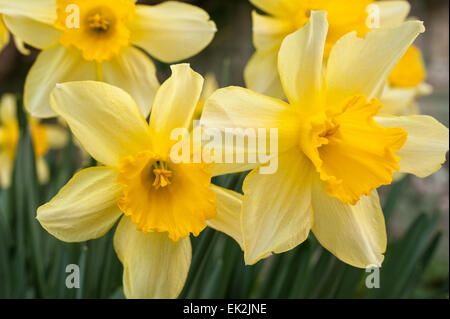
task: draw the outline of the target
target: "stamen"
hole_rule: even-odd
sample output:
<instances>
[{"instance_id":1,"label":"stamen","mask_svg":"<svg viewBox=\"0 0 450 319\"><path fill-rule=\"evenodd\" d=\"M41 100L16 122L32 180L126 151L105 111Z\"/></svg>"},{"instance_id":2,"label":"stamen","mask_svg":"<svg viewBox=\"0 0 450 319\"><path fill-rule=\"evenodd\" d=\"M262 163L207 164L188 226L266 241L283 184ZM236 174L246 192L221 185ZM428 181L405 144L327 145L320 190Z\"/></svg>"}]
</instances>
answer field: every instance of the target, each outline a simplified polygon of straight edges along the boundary
<instances>
[{"instance_id":1,"label":"stamen","mask_svg":"<svg viewBox=\"0 0 450 319\"><path fill-rule=\"evenodd\" d=\"M100 32L107 32L110 26L110 22L106 19L99 13L97 13L88 18L89 27L94 30Z\"/></svg>"},{"instance_id":2,"label":"stamen","mask_svg":"<svg viewBox=\"0 0 450 319\"><path fill-rule=\"evenodd\" d=\"M330 120L326 120L325 125L326 126L324 130L319 136L322 137L326 138L330 137L336 133L340 126L334 119Z\"/></svg>"},{"instance_id":3,"label":"stamen","mask_svg":"<svg viewBox=\"0 0 450 319\"><path fill-rule=\"evenodd\" d=\"M172 171L169 170L167 164L164 162L160 161L156 161L152 166L152 172L154 176L154 180L152 186L156 189L163 188L171 184Z\"/></svg>"}]
</instances>

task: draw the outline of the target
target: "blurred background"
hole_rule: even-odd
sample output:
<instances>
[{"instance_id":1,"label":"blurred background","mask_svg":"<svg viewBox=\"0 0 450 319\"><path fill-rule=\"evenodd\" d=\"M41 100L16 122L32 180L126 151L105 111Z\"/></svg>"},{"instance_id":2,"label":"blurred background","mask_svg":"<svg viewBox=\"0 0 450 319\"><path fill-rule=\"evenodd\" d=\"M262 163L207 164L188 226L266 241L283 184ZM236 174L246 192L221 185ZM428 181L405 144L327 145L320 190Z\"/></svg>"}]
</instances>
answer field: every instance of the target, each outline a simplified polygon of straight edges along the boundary
<instances>
[{"instance_id":1,"label":"blurred background","mask_svg":"<svg viewBox=\"0 0 450 319\"><path fill-rule=\"evenodd\" d=\"M221 254L233 251L235 264L242 264L243 260L236 246L212 231L205 232L193 242L195 251L194 260L195 274L191 274L182 297L369 297L381 297L448 298L449 248L449 169L448 161L441 170L428 178L420 179L410 176L394 185L381 189L381 196L388 222L389 248L383 268L387 268L385 277L386 281L403 281L399 287L390 282L381 292L365 291L361 284L364 273L342 264L318 246L313 238L288 254L272 257L254 267L228 265ZM116 259L110 243L111 233L96 243L69 244L57 243L47 233L41 232L36 237L52 243L42 244L61 251L57 255L59 266L54 270L50 264L56 257L49 252L49 265L43 265L41 269L33 269L33 256L39 255L39 247L29 247L23 242L24 255L9 267L2 268L0 258L0 276L10 276L11 286L16 287L15 276L22 277L22 288L0 289L0 297L121 297L121 266ZM218 31L211 45L200 54L189 60L193 69L204 75L211 72L216 75L220 86L229 85L244 86L243 70L253 51L251 36L251 16L252 6L245 0L194 0L185 1L205 9L216 23ZM426 82L432 85L434 90L432 94L418 100L422 113L431 115L449 127L449 0L410 0L412 10L410 15L425 21L426 32L419 37L415 44L422 50L427 67L428 75ZM34 51L28 56L20 55L12 41L0 55L0 93L15 93L21 96L25 77L38 52ZM36 205L50 197L80 166L79 153L73 150L65 151L61 154L48 154L54 183L38 191ZM86 268L91 270L86 281L93 285L76 292L67 292L62 283L65 275L62 267L70 260L76 263L83 262ZM239 189L243 176L226 177L214 181L218 184L231 186ZM16 237L13 233L10 245L5 247L5 258L18 258ZM170 75L169 66L155 61L159 77L162 82ZM13 208L7 199L19 195L2 192L0 212ZM63 169L59 166L65 156L69 156L73 163L70 168ZM11 276L6 271L18 265L25 271ZM287 263L285 274L274 271L282 263ZM24 238L34 235L27 226L23 226ZM213 266L205 266L207 258L212 258ZM139 1L139 3L155 4L162 1ZM307 288L297 292L295 283ZM0 253L6 244L0 239ZM305 284L306 277L320 279L315 282L312 278ZM33 216L32 208L24 216ZM7 283L0 278L0 288ZM227 286L219 289L212 284ZM312 289L314 293L308 294L307 289ZM18 156L26 156L21 153L19 147ZM12 225L18 222L12 217ZM231 283L223 282L227 277ZM245 281L244 288L238 286ZM305 258L308 265L303 265Z\"/></svg>"}]
</instances>

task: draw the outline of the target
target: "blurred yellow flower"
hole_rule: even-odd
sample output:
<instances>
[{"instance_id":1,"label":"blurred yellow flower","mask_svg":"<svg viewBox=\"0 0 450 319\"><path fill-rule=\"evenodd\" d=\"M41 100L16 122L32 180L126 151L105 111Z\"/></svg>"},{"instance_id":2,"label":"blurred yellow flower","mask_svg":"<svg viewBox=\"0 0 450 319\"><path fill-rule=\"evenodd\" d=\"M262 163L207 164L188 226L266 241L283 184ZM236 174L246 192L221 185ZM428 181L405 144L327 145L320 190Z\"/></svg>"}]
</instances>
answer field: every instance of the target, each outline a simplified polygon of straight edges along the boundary
<instances>
[{"instance_id":1,"label":"blurred yellow flower","mask_svg":"<svg viewBox=\"0 0 450 319\"><path fill-rule=\"evenodd\" d=\"M253 91L278 98L284 98L284 93L280 81L277 68L278 51L284 38L301 28L308 21L312 11L322 10L328 12L329 29L324 50L324 59L328 57L331 49L338 39L349 32L356 31L359 37L363 37L372 28L385 28L394 26L404 21L409 12L410 6L407 1L339 0L249 0L257 7L269 15L262 15L253 11L253 41L256 51L245 68L244 75L246 86ZM371 23L370 6L376 4L373 20Z\"/></svg>"},{"instance_id":2,"label":"blurred yellow flower","mask_svg":"<svg viewBox=\"0 0 450 319\"><path fill-rule=\"evenodd\" d=\"M124 267L123 284L126 298L176 298L183 287L190 266L191 256L190 234L196 236L208 225L226 233L241 243L239 216L242 195L210 184L215 166L201 163L174 163L169 155L172 147L176 142L171 139L171 131L176 128L189 129L203 87L203 78L189 68L188 63L172 66L172 75L157 91L149 123L145 119L135 102L127 93L120 89L105 83L88 81L59 84L51 96L51 103L56 113L66 121L76 137L93 158L105 165L82 170L69 181L51 201L38 209L37 218L46 230L61 240L71 242L84 241L99 237L109 230L122 215L114 237L115 250Z\"/></svg>"},{"instance_id":3,"label":"blurred yellow flower","mask_svg":"<svg viewBox=\"0 0 450 319\"><path fill-rule=\"evenodd\" d=\"M388 78L387 84L384 90L381 100L383 106L379 113L395 115L411 115L421 113L415 99L419 97L429 95L432 91L432 87L428 84L424 82L426 78L426 70L420 50L414 46L411 46L391 73Z\"/></svg>"},{"instance_id":4,"label":"blurred yellow flower","mask_svg":"<svg viewBox=\"0 0 450 319\"><path fill-rule=\"evenodd\" d=\"M19 127L16 115L16 97L11 94L6 94L2 96L0 104L0 186L6 188L10 186L12 173L16 154L16 150L19 138ZM29 118L29 121L31 129L32 139L36 161L36 166L39 182L43 184L47 183L49 176L49 171L44 156L50 148L57 149L66 145L67 141L67 132L58 126L49 124L41 124L37 119Z\"/></svg>"},{"instance_id":5,"label":"blurred yellow flower","mask_svg":"<svg viewBox=\"0 0 450 319\"><path fill-rule=\"evenodd\" d=\"M241 220L242 235L246 264L253 264L274 252L280 253L291 249L305 240L311 230L322 245L344 262L357 267L382 264L386 243L386 230L376 188L391 183L394 170L425 177L438 170L445 159L448 148L448 129L430 116L376 116L381 107L380 94L391 71L424 27L420 21L408 21L390 29L382 29L369 32L364 39L358 38L356 32L349 33L337 41L330 53L325 71L323 65L323 56L326 43L328 26L325 11L312 12L308 23L301 29L288 36L281 45L278 61L279 73L288 102L264 96L247 89L232 87L218 90L206 102L201 121L205 127L228 128L238 127L247 128L278 128L279 141L278 171L271 175L263 175L254 170L245 178Z\"/></svg>"},{"instance_id":6,"label":"blurred yellow flower","mask_svg":"<svg viewBox=\"0 0 450 319\"><path fill-rule=\"evenodd\" d=\"M180 2L168 1L152 6L135 4L135 0L0 0L0 12L8 29L26 43L43 50L28 74L25 85L24 98L25 107L33 116L46 118L56 116L49 103L49 96L56 83L83 80L94 80L103 81L119 87L131 94L145 116L149 114L155 93L159 86L153 61L141 50L164 62L173 62L189 58L204 49L212 40L216 31L216 26L205 11L195 6Z\"/></svg>"},{"instance_id":7,"label":"blurred yellow flower","mask_svg":"<svg viewBox=\"0 0 450 319\"><path fill-rule=\"evenodd\" d=\"M4 25L2 16L0 13L0 51L2 51L5 46L9 43L10 38L9 31L7 30L5 25Z\"/></svg>"}]
</instances>

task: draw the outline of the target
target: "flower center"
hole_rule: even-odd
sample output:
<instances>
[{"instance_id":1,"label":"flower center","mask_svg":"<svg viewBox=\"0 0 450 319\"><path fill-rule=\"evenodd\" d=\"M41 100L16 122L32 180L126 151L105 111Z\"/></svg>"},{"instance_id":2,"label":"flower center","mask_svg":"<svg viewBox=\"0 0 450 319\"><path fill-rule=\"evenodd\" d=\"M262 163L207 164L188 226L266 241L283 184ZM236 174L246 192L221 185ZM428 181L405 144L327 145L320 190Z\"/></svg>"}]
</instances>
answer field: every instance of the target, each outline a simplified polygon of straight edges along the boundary
<instances>
[{"instance_id":1,"label":"flower center","mask_svg":"<svg viewBox=\"0 0 450 319\"><path fill-rule=\"evenodd\" d=\"M324 129L320 134L319 132L319 137L323 138L328 139L335 134L338 130L340 126L333 117L330 119L326 119L324 123Z\"/></svg>"},{"instance_id":2,"label":"flower center","mask_svg":"<svg viewBox=\"0 0 450 319\"><path fill-rule=\"evenodd\" d=\"M110 21L99 13L95 13L95 14L88 18L89 27L94 31L97 32L107 32L110 27Z\"/></svg>"},{"instance_id":3,"label":"flower center","mask_svg":"<svg viewBox=\"0 0 450 319\"><path fill-rule=\"evenodd\" d=\"M130 32L128 27L129 21L133 18L135 11L135 5L132 1L126 0L57 0L57 20L54 27L62 31L59 42L68 48L75 48L81 51L82 55L85 60L100 62L111 59L117 55L121 49L129 44Z\"/></svg>"},{"instance_id":4,"label":"flower center","mask_svg":"<svg viewBox=\"0 0 450 319\"><path fill-rule=\"evenodd\" d=\"M300 146L313 163L322 180L328 183L326 190L328 195L336 197L345 203L356 204L362 195L368 195L374 188L391 183L394 170L399 170L399 164L400 158L393 153L399 150L406 141L407 133L401 128L385 128L379 125L374 121L374 117L382 106L376 98L368 102L365 96L355 96L345 101L342 105L326 111L311 118L304 123L305 129L301 135Z\"/></svg>"},{"instance_id":5,"label":"flower center","mask_svg":"<svg viewBox=\"0 0 450 319\"><path fill-rule=\"evenodd\" d=\"M216 213L215 204L215 196L210 188L211 176L204 168L202 164L176 164L170 161L168 157L157 155L149 151L143 151L132 157L121 159L117 181L123 188L123 196L118 199L118 205L126 216L130 216L133 223L137 225L137 230L145 232L167 232L169 237L174 241L187 237L191 233L197 236L206 226L206 220L214 217Z\"/></svg>"},{"instance_id":6,"label":"flower center","mask_svg":"<svg viewBox=\"0 0 450 319\"><path fill-rule=\"evenodd\" d=\"M152 166L152 171L154 179L153 182L152 186L156 189L163 188L171 184L172 173L173 172L169 170L166 162L157 160Z\"/></svg>"}]
</instances>

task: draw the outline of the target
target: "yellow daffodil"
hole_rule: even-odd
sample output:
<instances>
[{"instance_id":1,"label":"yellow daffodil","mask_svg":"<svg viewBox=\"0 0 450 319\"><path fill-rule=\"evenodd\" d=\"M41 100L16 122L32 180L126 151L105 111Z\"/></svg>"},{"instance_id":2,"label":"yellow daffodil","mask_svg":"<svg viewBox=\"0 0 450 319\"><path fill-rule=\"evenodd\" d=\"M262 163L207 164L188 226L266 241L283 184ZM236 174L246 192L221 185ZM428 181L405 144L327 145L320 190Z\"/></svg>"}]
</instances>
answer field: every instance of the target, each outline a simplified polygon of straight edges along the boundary
<instances>
[{"instance_id":1,"label":"yellow daffodil","mask_svg":"<svg viewBox=\"0 0 450 319\"><path fill-rule=\"evenodd\" d=\"M419 114L420 112L416 102L417 97L428 95L432 92L431 86L424 82L426 78L426 70L420 50L414 46L411 46L390 74L384 91L381 100L383 106L380 112L384 114L401 115L408 115Z\"/></svg>"},{"instance_id":2,"label":"yellow daffodil","mask_svg":"<svg viewBox=\"0 0 450 319\"><path fill-rule=\"evenodd\" d=\"M0 109L0 186L6 188L10 186L13 167L16 154L16 150L19 138L19 127L16 115L16 97L11 94L6 94L1 98ZM46 162L43 157L49 149L57 149L63 147L67 142L67 132L58 126L49 124L42 124L36 119L30 118L29 121L31 129L32 139L36 161L36 168L39 181L43 184L47 182L49 177L49 170Z\"/></svg>"},{"instance_id":3,"label":"yellow daffodil","mask_svg":"<svg viewBox=\"0 0 450 319\"><path fill-rule=\"evenodd\" d=\"M69 242L83 241L99 237L109 230L122 215L114 236L114 247L124 267L123 282L125 295L129 298L174 298L180 293L187 275L191 260L190 234L196 236L208 225L225 232L240 242L240 229L239 218L241 195L211 184L211 177L214 173L214 166L201 163L174 163L169 155L174 142L169 138L174 128L189 128L202 90L203 78L186 64L172 66L172 75L157 91L150 118L149 125L133 99L123 90L105 83L88 81L59 84L51 96L51 104L56 113L64 119L86 150L103 166L87 168L77 173L51 201L38 209L37 218L46 230L61 240Z\"/></svg>"},{"instance_id":4,"label":"yellow daffodil","mask_svg":"<svg viewBox=\"0 0 450 319\"><path fill-rule=\"evenodd\" d=\"M141 49L163 62L173 62L188 58L198 53L210 43L216 31L215 23L210 20L206 12L192 5L171 1L152 6L146 5L136 5L134 0L0 0L0 11L9 30L28 44L43 50L28 74L25 85L24 98L25 107L35 117L52 117L56 114L50 107L49 96L56 83L60 83L68 81L93 80L103 81L119 87L131 94L143 113L148 116L156 90L159 86L154 65Z\"/></svg>"},{"instance_id":5,"label":"yellow daffodil","mask_svg":"<svg viewBox=\"0 0 450 319\"><path fill-rule=\"evenodd\" d=\"M376 116L381 107L379 98L388 75L424 27L420 21L408 21L390 29L382 29L369 32L363 40L354 31L340 38L332 48L324 71L323 62L328 26L325 12L311 12L310 20L303 28L288 36L282 43L278 59L279 73L288 102L264 96L247 89L232 87L219 90L208 99L202 117L202 124L207 127L228 128L232 127L279 128L278 171L271 175L259 174L258 169L252 171L245 180L241 219L242 235L246 264L253 264L273 253L280 253L293 248L305 240L311 230L322 245L344 262L357 267L382 264L386 244L386 230L376 188L391 183L394 170L424 177L430 175L441 167L448 149L448 129L430 116Z\"/></svg>"},{"instance_id":6,"label":"yellow daffodil","mask_svg":"<svg viewBox=\"0 0 450 319\"><path fill-rule=\"evenodd\" d=\"M404 21L409 12L410 6L407 1L340 0L249 0L253 4L268 15L262 15L254 11L252 15L253 19L253 41L256 51L245 68L244 75L246 86L253 91L278 98L283 98L284 94L277 70L277 59L280 46L284 38L301 28L309 19L311 10L318 10L327 11L328 17L329 29L325 45L324 59L327 58L335 42L342 36L352 31L356 31L359 37L364 37L371 27L385 28L394 26ZM370 5L378 5L373 13L374 17L373 25L370 25Z\"/></svg>"}]
</instances>

